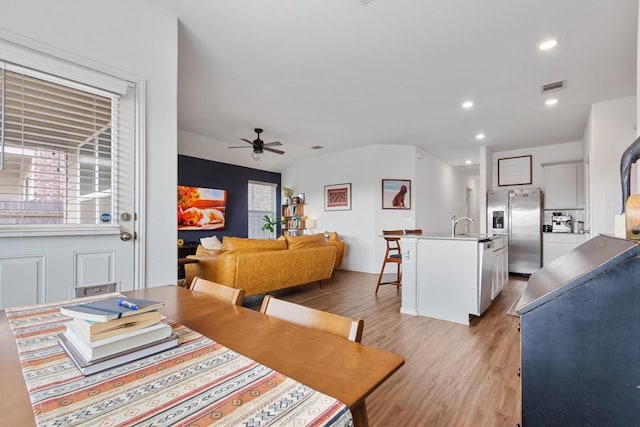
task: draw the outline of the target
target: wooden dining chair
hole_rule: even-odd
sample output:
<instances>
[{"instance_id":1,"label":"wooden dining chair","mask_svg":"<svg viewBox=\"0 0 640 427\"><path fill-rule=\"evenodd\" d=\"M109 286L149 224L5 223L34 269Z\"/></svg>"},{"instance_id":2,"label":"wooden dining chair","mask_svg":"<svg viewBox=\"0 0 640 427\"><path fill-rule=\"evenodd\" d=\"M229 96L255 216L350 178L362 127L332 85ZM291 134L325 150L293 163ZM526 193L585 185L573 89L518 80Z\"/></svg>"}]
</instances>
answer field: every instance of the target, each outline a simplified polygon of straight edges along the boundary
<instances>
[{"instance_id":1,"label":"wooden dining chair","mask_svg":"<svg viewBox=\"0 0 640 427\"><path fill-rule=\"evenodd\" d=\"M322 330L345 338L351 341L360 343L362 338L364 323L363 319L356 319L343 316L332 313L311 308L279 299L266 295L263 300L260 312L289 322L308 327Z\"/></svg>"},{"instance_id":2,"label":"wooden dining chair","mask_svg":"<svg viewBox=\"0 0 640 427\"><path fill-rule=\"evenodd\" d=\"M236 305L242 305L244 297L245 291L244 289L236 289L195 276L191 284L190 290L208 294L222 301L229 302Z\"/></svg>"},{"instance_id":3,"label":"wooden dining chair","mask_svg":"<svg viewBox=\"0 0 640 427\"><path fill-rule=\"evenodd\" d=\"M396 286L398 290L401 285L402 273L401 269L402 257L400 243L399 243L401 236L405 234L405 230L383 230L383 237L385 240L386 246L386 250L375 290L375 294L377 295L380 285L391 285ZM395 280L383 282L383 274L388 263L396 264L396 276Z\"/></svg>"}]
</instances>

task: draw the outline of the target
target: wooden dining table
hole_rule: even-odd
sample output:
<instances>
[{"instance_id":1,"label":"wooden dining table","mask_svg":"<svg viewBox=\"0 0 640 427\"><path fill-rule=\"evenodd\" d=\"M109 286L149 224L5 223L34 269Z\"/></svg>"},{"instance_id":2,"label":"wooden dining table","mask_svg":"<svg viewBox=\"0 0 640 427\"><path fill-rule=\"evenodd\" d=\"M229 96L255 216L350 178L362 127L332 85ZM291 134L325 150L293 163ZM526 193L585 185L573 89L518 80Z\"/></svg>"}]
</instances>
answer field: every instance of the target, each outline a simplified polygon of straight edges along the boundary
<instances>
[{"instance_id":1,"label":"wooden dining table","mask_svg":"<svg viewBox=\"0 0 640 427\"><path fill-rule=\"evenodd\" d=\"M349 407L356 426L368 426L365 398L404 364L404 359L399 355L380 349L353 342L326 332L304 327L260 313L254 310L218 301L210 296L173 285L169 285L124 292L128 297L164 301L162 314L208 337L233 350L312 388L341 401ZM29 397L22 375L14 338L4 310L0 315L0 412L4 424L26 426L35 424Z\"/></svg>"}]
</instances>

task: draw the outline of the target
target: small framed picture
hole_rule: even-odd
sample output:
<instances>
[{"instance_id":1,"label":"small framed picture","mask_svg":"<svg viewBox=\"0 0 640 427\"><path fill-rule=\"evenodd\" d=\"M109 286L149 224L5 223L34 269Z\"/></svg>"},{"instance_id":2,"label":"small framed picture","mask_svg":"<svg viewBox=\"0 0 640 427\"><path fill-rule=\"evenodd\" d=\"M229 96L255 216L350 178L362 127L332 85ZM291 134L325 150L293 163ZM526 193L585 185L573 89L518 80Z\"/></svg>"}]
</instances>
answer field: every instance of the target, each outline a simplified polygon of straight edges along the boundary
<instances>
[{"instance_id":1,"label":"small framed picture","mask_svg":"<svg viewBox=\"0 0 640 427\"><path fill-rule=\"evenodd\" d=\"M498 159L498 186L524 185L532 184L532 155L526 155L522 156Z\"/></svg>"},{"instance_id":2,"label":"small framed picture","mask_svg":"<svg viewBox=\"0 0 640 427\"><path fill-rule=\"evenodd\" d=\"M411 209L411 180L382 179L382 209Z\"/></svg>"},{"instance_id":3,"label":"small framed picture","mask_svg":"<svg viewBox=\"0 0 640 427\"><path fill-rule=\"evenodd\" d=\"M324 211L351 210L351 183L347 183L343 184L327 185L324 187L325 191L325 202Z\"/></svg>"}]
</instances>

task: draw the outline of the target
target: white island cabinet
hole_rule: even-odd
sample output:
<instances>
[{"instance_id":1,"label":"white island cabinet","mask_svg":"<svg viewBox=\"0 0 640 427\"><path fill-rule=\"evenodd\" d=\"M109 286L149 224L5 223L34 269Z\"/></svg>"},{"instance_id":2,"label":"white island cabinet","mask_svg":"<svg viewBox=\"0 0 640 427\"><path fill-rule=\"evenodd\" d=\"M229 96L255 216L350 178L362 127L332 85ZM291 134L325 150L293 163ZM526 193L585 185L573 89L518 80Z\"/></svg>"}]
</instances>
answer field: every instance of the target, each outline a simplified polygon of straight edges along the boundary
<instances>
[{"instance_id":1,"label":"white island cabinet","mask_svg":"<svg viewBox=\"0 0 640 427\"><path fill-rule=\"evenodd\" d=\"M492 290L494 283L494 243L485 241L503 238L484 235L458 235L454 237L443 233L435 233L416 236L404 236L401 240L403 256L402 300L401 313L430 317L469 325L469 315L480 315L493 298L497 290Z\"/></svg>"},{"instance_id":2,"label":"white island cabinet","mask_svg":"<svg viewBox=\"0 0 640 427\"><path fill-rule=\"evenodd\" d=\"M502 290L508 281L509 277L508 266L508 236L505 235L499 236L493 240L494 244L494 260L493 267L492 290L491 299L495 299Z\"/></svg>"}]
</instances>

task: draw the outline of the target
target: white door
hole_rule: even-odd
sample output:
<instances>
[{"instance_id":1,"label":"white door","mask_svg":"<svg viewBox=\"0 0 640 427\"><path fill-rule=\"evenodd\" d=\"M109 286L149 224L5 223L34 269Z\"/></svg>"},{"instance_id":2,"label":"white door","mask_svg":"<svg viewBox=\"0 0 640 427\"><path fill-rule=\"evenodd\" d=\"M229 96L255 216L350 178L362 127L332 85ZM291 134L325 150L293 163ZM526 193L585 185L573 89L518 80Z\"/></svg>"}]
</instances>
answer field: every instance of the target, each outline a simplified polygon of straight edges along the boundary
<instances>
[{"instance_id":1,"label":"white door","mask_svg":"<svg viewBox=\"0 0 640 427\"><path fill-rule=\"evenodd\" d=\"M136 172L139 159L136 126L140 94L134 85L122 81L119 94L105 92L112 108L103 123L92 123L97 128L90 136L82 123L64 116L67 112L58 107L56 112L44 111L52 101L42 102L35 106L28 106L24 94L32 90L22 88L19 96L26 112L15 113L6 100L13 90L6 70L20 68L5 62L3 75L5 100L2 153L3 168L0 172L0 308L64 300L75 297L82 289L86 294L113 290L104 284L116 283L116 290L130 290L138 287L137 246L136 236L139 225L137 214L139 181ZM64 104L76 109L74 96L58 90L54 79L53 84L47 87L46 92L65 99ZM55 189L44 188L44 177L55 176ZM33 146L43 141L52 146L51 152ZM61 134L61 128L70 123L69 136ZM12 121L10 114L22 114L21 118ZM37 117L29 116L36 109ZM47 216L54 218L48 223Z\"/></svg>"}]
</instances>

